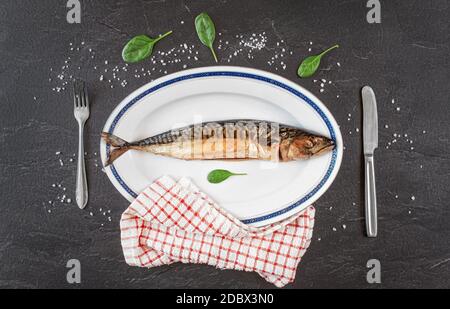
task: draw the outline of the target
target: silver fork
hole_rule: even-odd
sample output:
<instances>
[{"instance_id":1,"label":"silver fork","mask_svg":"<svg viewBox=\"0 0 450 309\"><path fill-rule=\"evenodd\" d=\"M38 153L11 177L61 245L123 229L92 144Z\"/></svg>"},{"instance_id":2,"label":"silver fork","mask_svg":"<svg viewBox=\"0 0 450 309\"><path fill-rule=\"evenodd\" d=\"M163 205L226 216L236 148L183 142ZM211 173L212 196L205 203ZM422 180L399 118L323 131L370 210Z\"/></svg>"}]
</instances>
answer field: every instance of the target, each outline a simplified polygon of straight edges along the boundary
<instances>
[{"instance_id":1,"label":"silver fork","mask_svg":"<svg viewBox=\"0 0 450 309\"><path fill-rule=\"evenodd\" d=\"M89 109L89 103L87 89L84 82L77 79L74 83L74 115L79 125L79 144L78 155L77 170L76 193L76 202L80 209L84 209L87 203L88 199L88 191L86 173L85 167L84 150L84 125L90 114Z\"/></svg>"}]
</instances>

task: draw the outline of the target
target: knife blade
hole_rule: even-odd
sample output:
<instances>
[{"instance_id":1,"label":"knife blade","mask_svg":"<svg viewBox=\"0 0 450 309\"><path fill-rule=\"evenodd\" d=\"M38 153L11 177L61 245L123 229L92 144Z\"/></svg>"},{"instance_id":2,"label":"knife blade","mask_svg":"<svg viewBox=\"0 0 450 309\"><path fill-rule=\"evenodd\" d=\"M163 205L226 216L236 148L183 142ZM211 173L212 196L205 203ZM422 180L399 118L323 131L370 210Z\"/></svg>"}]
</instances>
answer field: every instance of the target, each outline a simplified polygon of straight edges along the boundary
<instances>
[{"instance_id":1,"label":"knife blade","mask_svg":"<svg viewBox=\"0 0 450 309\"><path fill-rule=\"evenodd\" d=\"M366 85L362 90L363 114L363 134L364 150L364 154L373 154L375 149L378 147L378 123L377 106L375 94L372 88Z\"/></svg>"},{"instance_id":2,"label":"knife blade","mask_svg":"<svg viewBox=\"0 0 450 309\"><path fill-rule=\"evenodd\" d=\"M366 85L362 90L363 114L363 143L365 162L365 203L366 225L367 237L377 237L377 211L376 190L376 186L374 164L374 152L378 145L378 121L377 106L375 94L372 88Z\"/></svg>"}]
</instances>

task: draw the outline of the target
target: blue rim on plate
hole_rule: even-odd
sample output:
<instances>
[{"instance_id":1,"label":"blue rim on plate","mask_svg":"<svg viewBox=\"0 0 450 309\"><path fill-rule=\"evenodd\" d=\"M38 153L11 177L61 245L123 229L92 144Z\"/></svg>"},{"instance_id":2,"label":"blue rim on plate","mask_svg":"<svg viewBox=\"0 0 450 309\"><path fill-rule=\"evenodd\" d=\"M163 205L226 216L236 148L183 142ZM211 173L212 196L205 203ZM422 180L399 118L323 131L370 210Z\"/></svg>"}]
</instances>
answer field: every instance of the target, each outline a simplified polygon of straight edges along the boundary
<instances>
[{"instance_id":1,"label":"blue rim on plate","mask_svg":"<svg viewBox=\"0 0 450 309\"><path fill-rule=\"evenodd\" d=\"M172 84L182 81L199 78L220 76L237 77L259 80L281 88L286 90L298 97L302 99L312 107L320 116L325 123L329 131L331 139L336 140L336 135L330 121L323 111L310 99L305 95L299 91L283 83L273 79L255 74L230 71L214 71L210 72L196 73L175 78L161 83L148 89L137 96L127 103L120 111L114 119L107 133L113 134L116 125L127 111L131 107L147 95ZM242 220L243 223L248 224L267 220L290 211L307 201L319 191L328 180L336 164L337 156L337 149L335 148L332 153L331 161L326 173L318 185L302 198L288 207L266 215L248 219ZM117 171L113 164L109 166L115 178L125 191L135 198L139 195L132 190L123 180ZM106 144L106 155L110 156L110 146Z\"/></svg>"}]
</instances>

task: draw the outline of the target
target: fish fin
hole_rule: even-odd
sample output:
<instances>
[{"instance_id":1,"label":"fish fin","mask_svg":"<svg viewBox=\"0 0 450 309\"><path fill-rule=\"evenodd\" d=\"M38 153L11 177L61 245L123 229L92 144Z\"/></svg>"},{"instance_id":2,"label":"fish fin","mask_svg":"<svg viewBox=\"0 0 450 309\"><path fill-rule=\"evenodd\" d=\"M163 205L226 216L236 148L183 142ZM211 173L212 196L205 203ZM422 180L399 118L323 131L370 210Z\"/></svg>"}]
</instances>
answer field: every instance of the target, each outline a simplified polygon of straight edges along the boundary
<instances>
[{"instance_id":1,"label":"fish fin","mask_svg":"<svg viewBox=\"0 0 450 309\"><path fill-rule=\"evenodd\" d=\"M117 148L112 150L108 158L105 166L109 166L110 165L117 159L130 149L129 147L124 147L120 148Z\"/></svg>"},{"instance_id":2,"label":"fish fin","mask_svg":"<svg viewBox=\"0 0 450 309\"><path fill-rule=\"evenodd\" d=\"M122 139L112 134L104 132L102 132L101 135L102 139L109 145L113 146L114 147L123 147L128 145L129 143Z\"/></svg>"}]
</instances>

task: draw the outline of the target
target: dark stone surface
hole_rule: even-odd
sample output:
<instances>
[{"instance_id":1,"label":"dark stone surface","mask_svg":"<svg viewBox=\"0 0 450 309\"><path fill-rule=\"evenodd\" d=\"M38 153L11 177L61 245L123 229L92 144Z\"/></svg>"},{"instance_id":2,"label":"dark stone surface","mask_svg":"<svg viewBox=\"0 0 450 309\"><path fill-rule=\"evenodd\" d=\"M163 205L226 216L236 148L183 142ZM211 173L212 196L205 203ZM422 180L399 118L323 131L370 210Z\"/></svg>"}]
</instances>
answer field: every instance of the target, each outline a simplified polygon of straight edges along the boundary
<instances>
[{"instance_id":1,"label":"dark stone surface","mask_svg":"<svg viewBox=\"0 0 450 309\"><path fill-rule=\"evenodd\" d=\"M346 147L341 171L331 188L317 203L317 218L313 241L298 270L297 280L287 288L450 288L450 190L448 184L450 167L449 118L450 77L449 38L450 2L445 0L415 1L382 1L382 24L371 25L366 22L366 1L131 1L82 1L82 24L67 24L65 1L36 1L10 0L0 2L0 145L0 287L58 288L273 288L256 274L232 271L221 271L208 266L174 264L149 270L127 267L120 249L118 221L128 204L114 188L99 167L98 149L99 133L112 109L132 90L164 74L162 67L147 61L119 74L129 82L126 87L98 80L102 72L111 79L111 70L118 64L121 68L120 49L130 36L142 33L153 35L172 29L175 33L157 46L164 51L183 43L194 44L200 60L168 65L163 69L170 73L181 70L183 64L193 67L213 65L209 51L198 43L192 24L195 15L206 9L214 20L224 45L218 52L224 65L238 65L261 69L277 73L309 89L325 102L341 126ZM375 90L378 98L380 125L380 147L376 154L379 210L379 236L376 240L364 237L361 155L361 135L355 129L361 127L361 109L359 89L369 83ZM87 79L93 100L91 117L87 125L87 162L91 203L85 211L80 211L75 204L59 203L57 197L65 194L74 201L75 163L69 160L77 150L77 125L72 115L70 91L51 91L64 83L56 78L68 56L72 57L64 77L71 75ZM322 94L313 79L301 80L296 77L296 67L310 47L316 52L337 42L342 46L326 58L317 77L333 81ZM238 47L237 34L250 35L263 33L268 37L267 46L250 59L245 54L225 60ZM74 257L82 263L82 284L73 287L66 282L66 262ZM373 258L380 259L382 268L382 284L375 286L366 283L366 262ZM277 51L276 41L294 53L285 57L286 71L266 64ZM151 76L135 78L134 68L158 68ZM394 133L403 135L386 150Z\"/></svg>"}]
</instances>

